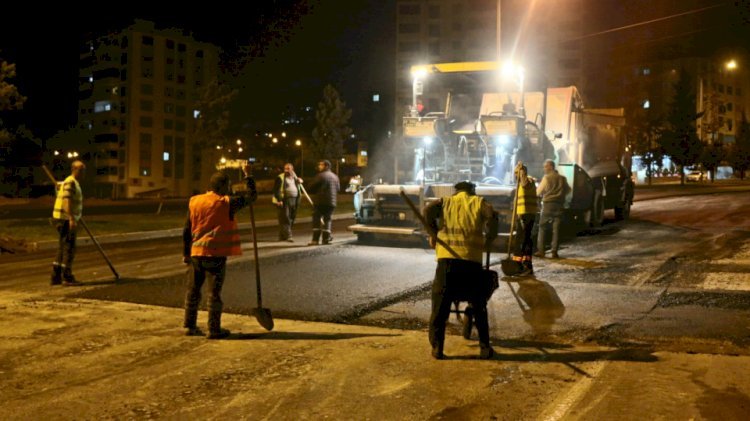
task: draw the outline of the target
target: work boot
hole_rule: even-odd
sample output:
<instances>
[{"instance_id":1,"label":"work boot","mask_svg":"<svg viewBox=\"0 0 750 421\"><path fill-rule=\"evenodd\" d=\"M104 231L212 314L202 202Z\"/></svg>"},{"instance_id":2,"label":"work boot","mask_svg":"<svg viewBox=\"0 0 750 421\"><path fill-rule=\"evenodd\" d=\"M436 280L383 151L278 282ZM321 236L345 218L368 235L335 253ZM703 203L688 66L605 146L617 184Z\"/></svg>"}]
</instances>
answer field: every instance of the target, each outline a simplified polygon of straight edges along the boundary
<instances>
[{"instance_id":1,"label":"work boot","mask_svg":"<svg viewBox=\"0 0 750 421\"><path fill-rule=\"evenodd\" d=\"M199 328L197 326L193 326L191 327L187 327L185 330L185 335L188 336L204 336L204 332Z\"/></svg>"},{"instance_id":2,"label":"work boot","mask_svg":"<svg viewBox=\"0 0 750 421\"><path fill-rule=\"evenodd\" d=\"M209 339L222 339L228 337L231 333L229 330L221 328L221 311L210 311L209 314L208 327L209 325L209 333L207 337Z\"/></svg>"},{"instance_id":3,"label":"work boot","mask_svg":"<svg viewBox=\"0 0 750 421\"><path fill-rule=\"evenodd\" d=\"M53 264L53 271L51 276L51 280L50 284L53 285L60 285L62 282L62 268L61 266L57 264Z\"/></svg>"},{"instance_id":4,"label":"work boot","mask_svg":"<svg viewBox=\"0 0 750 421\"><path fill-rule=\"evenodd\" d=\"M321 233L319 229L314 229L313 231L313 235L312 239L308 244L308 246L318 245L319 244L320 236Z\"/></svg>"},{"instance_id":5,"label":"work boot","mask_svg":"<svg viewBox=\"0 0 750 421\"><path fill-rule=\"evenodd\" d=\"M438 343L438 344L432 347L432 357L437 360L441 360L445 359L445 356L443 352L443 343Z\"/></svg>"},{"instance_id":6,"label":"work boot","mask_svg":"<svg viewBox=\"0 0 750 421\"><path fill-rule=\"evenodd\" d=\"M332 242L333 238L330 232L326 231L324 231L323 234L322 244L324 245L328 245L329 244Z\"/></svg>"},{"instance_id":7,"label":"work boot","mask_svg":"<svg viewBox=\"0 0 750 421\"><path fill-rule=\"evenodd\" d=\"M63 286L80 286L81 282L77 281L72 273L72 270L68 268L65 268L62 275L63 279L63 283L62 281Z\"/></svg>"},{"instance_id":8,"label":"work boot","mask_svg":"<svg viewBox=\"0 0 750 421\"><path fill-rule=\"evenodd\" d=\"M473 309L468 305L464 311L463 326L462 334L465 339L470 340L473 327Z\"/></svg>"},{"instance_id":9,"label":"work boot","mask_svg":"<svg viewBox=\"0 0 750 421\"><path fill-rule=\"evenodd\" d=\"M226 329L221 328L217 331L211 331L207 337L207 339L214 340L220 339L224 339L230 336L232 332Z\"/></svg>"},{"instance_id":10,"label":"work boot","mask_svg":"<svg viewBox=\"0 0 750 421\"><path fill-rule=\"evenodd\" d=\"M523 264L523 270L517 275L520 276L530 276L534 274L533 267L531 263L532 262L526 261Z\"/></svg>"},{"instance_id":11,"label":"work boot","mask_svg":"<svg viewBox=\"0 0 750 421\"><path fill-rule=\"evenodd\" d=\"M559 255L558 255L557 251L552 251L551 256L549 256L553 259L559 259Z\"/></svg>"},{"instance_id":12,"label":"work boot","mask_svg":"<svg viewBox=\"0 0 750 421\"><path fill-rule=\"evenodd\" d=\"M544 251L539 251L533 254L535 255L533 256L541 258L545 258L545 254Z\"/></svg>"},{"instance_id":13,"label":"work boot","mask_svg":"<svg viewBox=\"0 0 750 421\"><path fill-rule=\"evenodd\" d=\"M495 356L495 352L493 348L489 345L481 345L480 356L479 354L479 359L483 359L486 360L491 359Z\"/></svg>"}]
</instances>

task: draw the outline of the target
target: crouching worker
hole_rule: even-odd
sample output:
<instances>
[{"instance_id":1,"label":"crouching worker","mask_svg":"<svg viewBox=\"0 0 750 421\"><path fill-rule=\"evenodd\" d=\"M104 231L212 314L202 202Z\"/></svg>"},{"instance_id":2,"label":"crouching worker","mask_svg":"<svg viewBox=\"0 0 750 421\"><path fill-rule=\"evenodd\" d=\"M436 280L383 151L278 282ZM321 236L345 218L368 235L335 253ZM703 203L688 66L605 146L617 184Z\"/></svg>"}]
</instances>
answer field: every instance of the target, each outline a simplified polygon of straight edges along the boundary
<instances>
[{"instance_id":1,"label":"crouching worker","mask_svg":"<svg viewBox=\"0 0 750 421\"><path fill-rule=\"evenodd\" d=\"M243 170L247 191L232 195L230 179L226 174L219 172L213 174L210 180L210 190L206 193L191 197L189 204L189 214L183 230L183 263L192 265L192 274L189 278L185 303L184 327L188 336L200 336L204 334L197 326L197 315L201 297L201 289L208 276L208 339L219 339L229 337L230 331L221 328L221 318L223 306L221 298L221 291L225 276L227 256L241 255L240 240L236 217L238 211L256 200L257 194L254 181L250 174L250 165L244 165Z\"/></svg>"},{"instance_id":2,"label":"crouching worker","mask_svg":"<svg viewBox=\"0 0 750 421\"><path fill-rule=\"evenodd\" d=\"M480 358L487 359L492 358L494 351L490 343L487 309L487 293L481 281L483 275L482 264L482 255L486 247L497 236L498 226L493 208L488 202L475 194L475 184L468 182L461 182L455 185L456 193L452 196L443 198L430 204L425 210L425 218L433 232L437 232L440 242L430 238L431 246L436 247L437 266L432 288L432 309L429 328L429 339L432 346L432 356L437 359L444 359L443 353L446 324L449 317L451 304L455 301L469 301L478 332L480 345Z\"/></svg>"}]
</instances>

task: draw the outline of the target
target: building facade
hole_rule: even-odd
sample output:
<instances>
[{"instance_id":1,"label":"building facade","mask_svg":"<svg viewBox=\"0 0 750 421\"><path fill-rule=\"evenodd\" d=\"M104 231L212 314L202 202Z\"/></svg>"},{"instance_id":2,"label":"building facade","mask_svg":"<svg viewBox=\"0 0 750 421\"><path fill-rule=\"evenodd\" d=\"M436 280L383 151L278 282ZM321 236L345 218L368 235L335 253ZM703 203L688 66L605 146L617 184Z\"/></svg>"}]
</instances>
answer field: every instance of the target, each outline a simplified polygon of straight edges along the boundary
<instances>
[{"instance_id":1,"label":"building facade","mask_svg":"<svg viewBox=\"0 0 750 421\"><path fill-rule=\"evenodd\" d=\"M195 109L200 89L217 76L219 49L213 45L196 41L188 34L177 29L159 30L151 22L137 21L133 25L119 32L93 37L84 44L80 54L78 126L91 132L88 154L90 171L93 175L94 190L91 194L98 197L129 198L153 195L168 196L187 196L204 189L215 164L197 144L192 134L199 111Z\"/></svg>"}]
</instances>

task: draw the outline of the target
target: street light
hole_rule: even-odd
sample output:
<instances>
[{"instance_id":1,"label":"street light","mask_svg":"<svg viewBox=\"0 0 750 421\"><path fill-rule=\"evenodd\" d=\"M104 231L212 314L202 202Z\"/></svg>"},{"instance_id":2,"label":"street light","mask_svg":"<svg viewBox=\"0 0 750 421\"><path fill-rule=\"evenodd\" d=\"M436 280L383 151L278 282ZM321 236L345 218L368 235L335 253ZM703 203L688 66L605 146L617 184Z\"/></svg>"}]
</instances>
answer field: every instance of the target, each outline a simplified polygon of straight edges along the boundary
<instances>
[{"instance_id":1,"label":"street light","mask_svg":"<svg viewBox=\"0 0 750 421\"><path fill-rule=\"evenodd\" d=\"M276 144L277 142L278 144L278 138L274 137L272 140L272 143Z\"/></svg>"},{"instance_id":2,"label":"street light","mask_svg":"<svg viewBox=\"0 0 750 421\"><path fill-rule=\"evenodd\" d=\"M286 138L287 135L286 132L282 132L281 135L283 138Z\"/></svg>"},{"instance_id":3,"label":"street light","mask_svg":"<svg viewBox=\"0 0 750 421\"><path fill-rule=\"evenodd\" d=\"M503 63L501 70L502 76L505 78L517 78L517 82L519 86L520 93L520 97L519 112L523 115L525 115L524 83L525 72L523 67L511 61L507 61Z\"/></svg>"},{"instance_id":4,"label":"street light","mask_svg":"<svg viewBox=\"0 0 750 421\"><path fill-rule=\"evenodd\" d=\"M236 142L237 145L241 145L242 144L242 140L241 139L237 139Z\"/></svg>"},{"instance_id":5,"label":"street light","mask_svg":"<svg viewBox=\"0 0 750 421\"><path fill-rule=\"evenodd\" d=\"M304 160L302 142L300 139L297 139L294 144L300 148L300 173L304 178Z\"/></svg>"},{"instance_id":6,"label":"street light","mask_svg":"<svg viewBox=\"0 0 750 421\"><path fill-rule=\"evenodd\" d=\"M726 69L729 70L735 70L737 67L737 63L734 59L730 59L725 65Z\"/></svg>"}]
</instances>

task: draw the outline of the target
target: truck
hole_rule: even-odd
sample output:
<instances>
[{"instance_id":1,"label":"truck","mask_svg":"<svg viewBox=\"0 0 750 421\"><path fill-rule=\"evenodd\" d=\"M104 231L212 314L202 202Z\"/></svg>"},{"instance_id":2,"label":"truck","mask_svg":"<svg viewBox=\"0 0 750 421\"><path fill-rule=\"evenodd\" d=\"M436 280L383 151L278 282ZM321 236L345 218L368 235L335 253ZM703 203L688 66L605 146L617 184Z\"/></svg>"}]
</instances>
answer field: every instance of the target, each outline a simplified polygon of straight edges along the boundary
<instances>
[{"instance_id":1,"label":"truck","mask_svg":"<svg viewBox=\"0 0 750 421\"><path fill-rule=\"evenodd\" d=\"M531 176L541 181L545 159L553 159L559 172L567 178L572 189L565 199L565 225L577 231L602 224L606 210L613 209L616 219L628 219L633 198L632 161L624 134L625 117L623 109L586 109L576 86L554 87L538 91L524 92L522 79L518 91L485 92L484 87L472 88L471 75L498 73L502 68L498 62L434 63L411 68L414 76L412 105L409 114L403 117L403 134L397 156L393 183L377 183L358 187L354 199L356 223L348 228L362 240L377 238L424 238L418 222L400 196L402 190L423 210L431 202L454 193L453 185L460 181L472 181L477 185L476 192L494 206L501 224L509 226L515 193L514 169L519 160L526 165ZM428 75L432 77L449 76L458 82L447 85L445 107L440 110L424 110L420 96L423 92L423 79Z\"/></svg>"}]
</instances>

